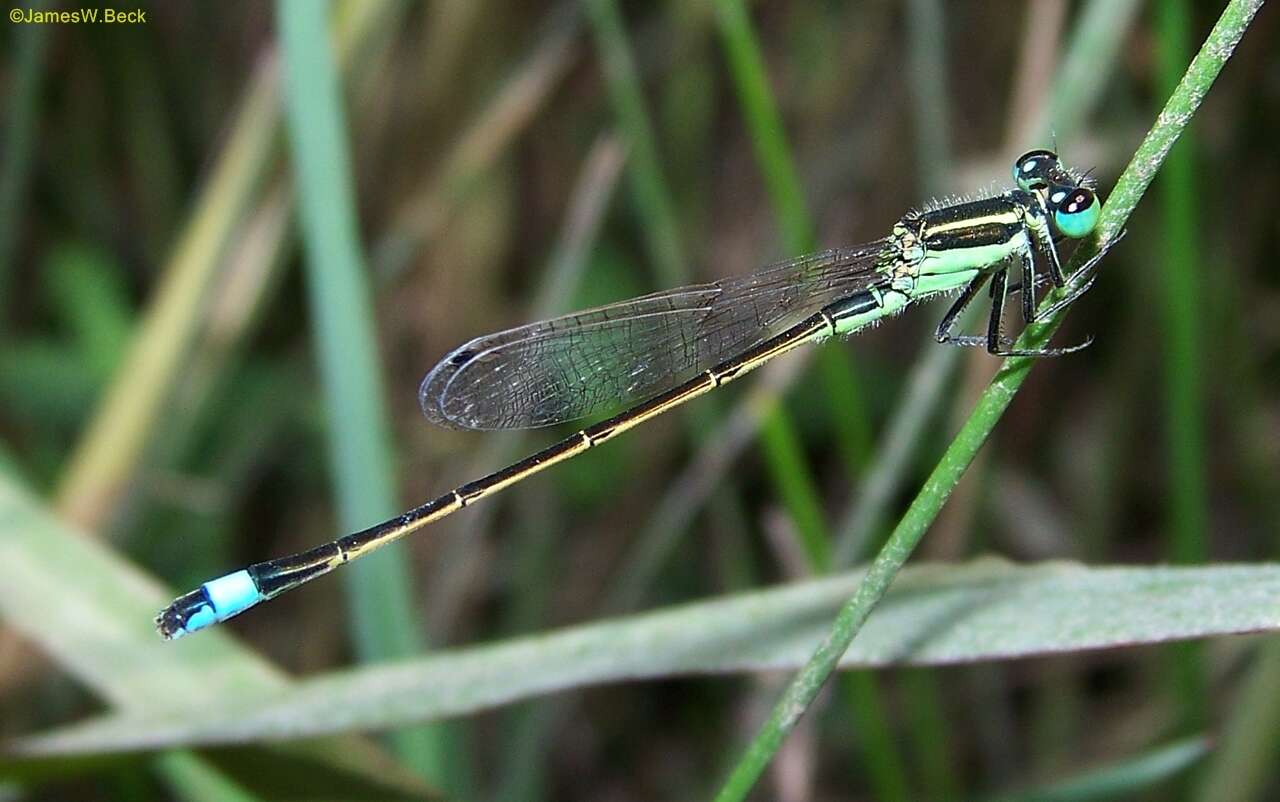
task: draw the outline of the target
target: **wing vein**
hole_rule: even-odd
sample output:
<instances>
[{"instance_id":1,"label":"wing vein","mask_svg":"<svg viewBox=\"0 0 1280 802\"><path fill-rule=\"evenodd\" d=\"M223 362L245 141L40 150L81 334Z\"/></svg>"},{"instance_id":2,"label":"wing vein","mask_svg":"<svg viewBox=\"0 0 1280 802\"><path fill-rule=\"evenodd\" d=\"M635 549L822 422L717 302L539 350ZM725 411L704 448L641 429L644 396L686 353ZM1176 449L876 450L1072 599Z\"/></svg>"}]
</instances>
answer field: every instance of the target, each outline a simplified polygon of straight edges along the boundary
<instances>
[{"instance_id":1,"label":"wing vein","mask_svg":"<svg viewBox=\"0 0 1280 802\"><path fill-rule=\"evenodd\" d=\"M857 248L835 249L771 265L754 274L655 293L475 338L452 351L426 375L419 389L419 401L425 415L433 422L444 426L487 430L549 426L604 412L651 397L755 345L825 306L866 286L873 278L887 241L883 239Z\"/></svg>"}]
</instances>

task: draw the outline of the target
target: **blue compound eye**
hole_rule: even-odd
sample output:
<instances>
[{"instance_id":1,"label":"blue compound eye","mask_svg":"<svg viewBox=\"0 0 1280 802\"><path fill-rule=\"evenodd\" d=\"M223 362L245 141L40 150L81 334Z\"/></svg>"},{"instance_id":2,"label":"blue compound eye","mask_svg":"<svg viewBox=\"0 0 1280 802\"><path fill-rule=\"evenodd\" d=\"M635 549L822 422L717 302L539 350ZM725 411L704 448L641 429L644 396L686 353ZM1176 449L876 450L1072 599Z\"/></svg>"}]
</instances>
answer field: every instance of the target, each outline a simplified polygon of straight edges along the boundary
<instances>
[{"instance_id":1,"label":"blue compound eye","mask_svg":"<svg viewBox=\"0 0 1280 802\"><path fill-rule=\"evenodd\" d=\"M1033 191L1046 189L1050 186L1051 180L1062 172L1058 157L1054 152L1047 150L1034 150L1023 154L1013 165L1013 179L1018 186L1025 191Z\"/></svg>"},{"instance_id":2,"label":"blue compound eye","mask_svg":"<svg viewBox=\"0 0 1280 802\"><path fill-rule=\"evenodd\" d=\"M1100 217L1100 204L1095 193L1085 187L1078 187L1063 194L1060 200L1051 200L1051 204L1054 209L1054 222L1060 233L1067 237L1077 239L1085 237L1093 231Z\"/></svg>"}]
</instances>

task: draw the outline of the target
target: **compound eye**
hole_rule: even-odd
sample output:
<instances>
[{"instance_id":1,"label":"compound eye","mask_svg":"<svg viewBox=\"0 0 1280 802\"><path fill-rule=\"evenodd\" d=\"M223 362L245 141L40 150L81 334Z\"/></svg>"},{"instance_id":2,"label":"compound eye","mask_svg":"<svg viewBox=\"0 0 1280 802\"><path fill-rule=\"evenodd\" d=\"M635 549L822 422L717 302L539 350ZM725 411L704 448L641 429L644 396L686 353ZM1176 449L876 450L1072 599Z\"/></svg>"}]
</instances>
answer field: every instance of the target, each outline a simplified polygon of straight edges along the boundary
<instances>
[{"instance_id":1,"label":"compound eye","mask_svg":"<svg viewBox=\"0 0 1280 802\"><path fill-rule=\"evenodd\" d=\"M1061 173L1060 163L1057 155L1050 150L1034 150L1024 154L1014 163L1013 172L1013 179L1018 186L1025 191L1034 191L1048 188L1053 177Z\"/></svg>"},{"instance_id":2,"label":"compound eye","mask_svg":"<svg viewBox=\"0 0 1280 802\"><path fill-rule=\"evenodd\" d=\"M1061 200L1056 201L1052 198L1057 192L1051 194L1051 205L1054 209L1054 222L1060 233L1067 237L1077 239L1085 237L1093 231L1099 221L1101 205L1094 192L1084 187L1077 187L1062 194Z\"/></svg>"}]
</instances>

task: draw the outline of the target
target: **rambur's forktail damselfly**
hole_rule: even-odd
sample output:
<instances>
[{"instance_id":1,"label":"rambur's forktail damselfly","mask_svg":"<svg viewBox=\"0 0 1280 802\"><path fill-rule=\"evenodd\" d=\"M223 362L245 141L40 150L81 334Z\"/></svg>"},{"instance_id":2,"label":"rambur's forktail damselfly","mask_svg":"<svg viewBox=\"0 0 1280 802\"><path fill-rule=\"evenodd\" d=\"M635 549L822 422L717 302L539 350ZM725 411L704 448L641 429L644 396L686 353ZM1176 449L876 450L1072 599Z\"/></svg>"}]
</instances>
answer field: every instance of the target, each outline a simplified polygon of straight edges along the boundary
<instances>
[{"instance_id":1,"label":"rambur's forktail damselfly","mask_svg":"<svg viewBox=\"0 0 1280 802\"><path fill-rule=\"evenodd\" d=\"M175 600L155 618L160 635L170 640L227 619L594 446L733 379L802 344L853 333L897 313L919 300L945 293L961 293L935 330L939 343L982 347L995 356L1058 356L1089 345L1016 351L1001 330L1006 296L1020 291L1023 320L1033 324L1076 300L1093 284L1105 246L1069 278L1064 275L1055 244L1062 238L1080 239L1094 231L1102 204L1084 178L1066 169L1052 151L1038 150L1022 155L1013 166L1016 188L999 195L938 206L904 215L885 238L857 247L830 250L773 265L745 277L665 291L477 338L449 353L422 381L418 400L428 420L445 426L489 430L550 426L634 404L619 414L586 428L522 460L387 521L301 553L256 564L208 582ZM992 305L985 337L955 334L960 314L989 282ZM1046 309L1036 309L1037 261L1062 296ZM1009 285L1009 270L1019 270L1019 284Z\"/></svg>"}]
</instances>

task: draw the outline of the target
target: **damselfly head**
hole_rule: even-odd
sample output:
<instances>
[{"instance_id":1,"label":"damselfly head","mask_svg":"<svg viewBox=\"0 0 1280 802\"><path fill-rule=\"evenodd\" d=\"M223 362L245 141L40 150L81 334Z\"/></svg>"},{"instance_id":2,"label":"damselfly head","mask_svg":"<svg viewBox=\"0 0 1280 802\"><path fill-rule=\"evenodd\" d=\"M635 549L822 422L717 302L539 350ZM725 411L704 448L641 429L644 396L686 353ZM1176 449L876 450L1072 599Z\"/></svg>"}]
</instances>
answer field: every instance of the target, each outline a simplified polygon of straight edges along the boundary
<instances>
[{"instance_id":1,"label":"damselfly head","mask_svg":"<svg viewBox=\"0 0 1280 802\"><path fill-rule=\"evenodd\" d=\"M1049 150L1040 149L1027 152L1014 162L1013 179L1022 190L1039 194L1044 200L1053 219L1053 223L1061 235L1077 239L1089 235L1096 226L1100 213L1100 202L1087 175L1081 175L1063 166L1057 154Z\"/></svg>"},{"instance_id":2,"label":"damselfly head","mask_svg":"<svg viewBox=\"0 0 1280 802\"><path fill-rule=\"evenodd\" d=\"M1046 191L1052 184L1060 183L1065 172L1056 153L1048 150L1039 149L1027 152L1016 160L1013 167L1013 178L1018 187L1029 192Z\"/></svg>"}]
</instances>

